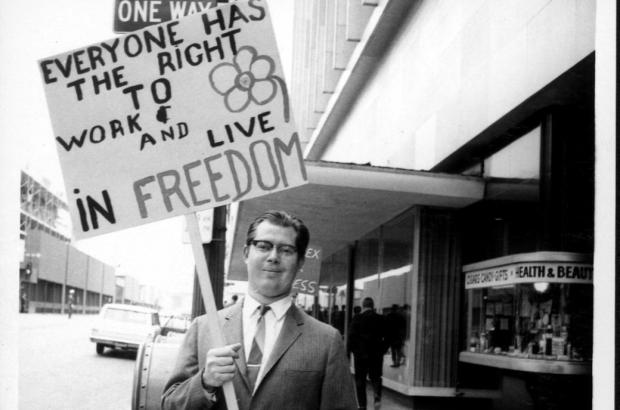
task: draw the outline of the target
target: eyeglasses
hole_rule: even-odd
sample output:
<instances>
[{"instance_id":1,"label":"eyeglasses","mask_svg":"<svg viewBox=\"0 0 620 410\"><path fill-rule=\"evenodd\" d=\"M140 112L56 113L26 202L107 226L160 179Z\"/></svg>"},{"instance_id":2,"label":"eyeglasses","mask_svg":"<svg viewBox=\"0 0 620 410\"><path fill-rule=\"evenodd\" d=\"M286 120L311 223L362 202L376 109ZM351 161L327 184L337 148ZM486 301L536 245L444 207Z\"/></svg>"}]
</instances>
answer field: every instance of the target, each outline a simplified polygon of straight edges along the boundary
<instances>
[{"instance_id":1,"label":"eyeglasses","mask_svg":"<svg viewBox=\"0 0 620 410\"><path fill-rule=\"evenodd\" d=\"M276 246L272 242L264 240L251 240L251 244L261 253L268 253ZM277 253L287 257L293 256L297 254L297 248L293 246L289 245L279 245L275 248Z\"/></svg>"}]
</instances>

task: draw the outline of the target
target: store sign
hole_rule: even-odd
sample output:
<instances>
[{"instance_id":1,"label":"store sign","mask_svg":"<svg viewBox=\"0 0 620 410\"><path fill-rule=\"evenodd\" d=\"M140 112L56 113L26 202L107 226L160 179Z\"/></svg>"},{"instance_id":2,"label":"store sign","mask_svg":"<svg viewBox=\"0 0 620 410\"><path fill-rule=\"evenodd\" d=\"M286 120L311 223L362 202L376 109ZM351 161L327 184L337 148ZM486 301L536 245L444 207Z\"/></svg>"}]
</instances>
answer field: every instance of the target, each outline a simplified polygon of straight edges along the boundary
<instances>
[{"instance_id":1,"label":"store sign","mask_svg":"<svg viewBox=\"0 0 620 410\"><path fill-rule=\"evenodd\" d=\"M592 264L580 263L555 263L519 263L486 269L468 272L465 277L465 288L469 289L504 286L508 285L540 282L559 283L568 283L593 284L593 269Z\"/></svg>"},{"instance_id":2,"label":"store sign","mask_svg":"<svg viewBox=\"0 0 620 410\"><path fill-rule=\"evenodd\" d=\"M305 262L302 270L298 274L293 284L293 291L299 293L314 295L318 295L318 286L320 275L320 270L322 258L322 248L310 245L307 250L305 257Z\"/></svg>"},{"instance_id":3,"label":"store sign","mask_svg":"<svg viewBox=\"0 0 620 410\"><path fill-rule=\"evenodd\" d=\"M130 32L144 28L148 26L178 19L190 15L206 11L215 7L233 2L235 0L116 0L114 8L114 24L113 28L115 32L120 33Z\"/></svg>"},{"instance_id":4,"label":"store sign","mask_svg":"<svg viewBox=\"0 0 620 410\"><path fill-rule=\"evenodd\" d=\"M136 32L39 61L57 149L64 177L74 237L80 239L268 194L304 184L307 180L301 144L290 111L290 104L266 0L239 1L181 19L148 27Z\"/></svg>"}]
</instances>

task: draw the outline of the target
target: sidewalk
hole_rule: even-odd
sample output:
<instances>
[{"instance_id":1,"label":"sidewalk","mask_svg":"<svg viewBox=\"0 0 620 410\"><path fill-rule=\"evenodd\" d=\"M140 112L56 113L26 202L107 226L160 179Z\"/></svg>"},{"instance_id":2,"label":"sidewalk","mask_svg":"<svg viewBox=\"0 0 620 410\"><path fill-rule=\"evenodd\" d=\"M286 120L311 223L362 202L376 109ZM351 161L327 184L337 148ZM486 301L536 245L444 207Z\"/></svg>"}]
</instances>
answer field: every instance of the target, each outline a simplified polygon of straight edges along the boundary
<instances>
[{"instance_id":1,"label":"sidewalk","mask_svg":"<svg viewBox=\"0 0 620 410\"><path fill-rule=\"evenodd\" d=\"M383 386L382 393L382 398L380 410L409 410L413 409L413 405L408 398L393 391L384 387ZM373 403L373 394L372 387L367 382L367 410L374 410Z\"/></svg>"},{"instance_id":2,"label":"sidewalk","mask_svg":"<svg viewBox=\"0 0 620 410\"><path fill-rule=\"evenodd\" d=\"M493 405L491 401L483 399L448 397L409 397L398 393L384 386L382 393L382 400L380 410L488 410L493 409ZM367 410L375 410L373 404L373 394L371 386L367 385Z\"/></svg>"}]
</instances>

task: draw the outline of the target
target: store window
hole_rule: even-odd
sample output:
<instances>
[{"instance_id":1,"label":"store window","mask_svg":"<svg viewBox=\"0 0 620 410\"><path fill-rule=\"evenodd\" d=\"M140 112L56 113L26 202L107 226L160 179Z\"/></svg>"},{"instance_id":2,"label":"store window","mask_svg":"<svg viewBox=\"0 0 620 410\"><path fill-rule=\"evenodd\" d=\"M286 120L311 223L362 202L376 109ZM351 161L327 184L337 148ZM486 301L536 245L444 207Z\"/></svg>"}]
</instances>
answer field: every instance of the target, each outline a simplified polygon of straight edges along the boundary
<instances>
[{"instance_id":1,"label":"store window","mask_svg":"<svg viewBox=\"0 0 620 410\"><path fill-rule=\"evenodd\" d=\"M515 255L508 258L499 258L486 268L472 269L466 266L465 284L467 296L467 352L517 359L539 359L570 362L586 362L592 359L592 331L593 305L592 266L585 255L557 252L539 252L527 254Z\"/></svg>"},{"instance_id":2,"label":"store window","mask_svg":"<svg viewBox=\"0 0 620 410\"><path fill-rule=\"evenodd\" d=\"M88 291L87 294L87 306L99 306L99 302L100 296L99 298L99 293Z\"/></svg>"},{"instance_id":3,"label":"store window","mask_svg":"<svg viewBox=\"0 0 620 410\"><path fill-rule=\"evenodd\" d=\"M551 284L544 281L535 284L517 285L500 289L478 289L472 291L470 314L472 318L470 330L469 351L476 352L512 355L516 357L526 357L565 360L590 360L592 352L592 309L583 309L592 305L592 286L577 284Z\"/></svg>"},{"instance_id":4,"label":"store window","mask_svg":"<svg viewBox=\"0 0 620 410\"><path fill-rule=\"evenodd\" d=\"M369 297L373 299L375 306L379 306L380 291L379 284L379 229L376 229L371 232L360 239L356 244L355 257L354 284L355 288L353 297L354 315L361 310L362 302L365 297Z\"/></svg>"},{"instance_id":5,"label":"store window","mask_svg":"<svg viewBox=\"0 0 620 410\"><path fill-rule=\"evenodd\" d=\"M347 284L347 280L349 269L349 248L344 248L328 258L321 272L321 282L320 291L324 294L320 298L324 321L337 328L343 336L345 332L345 327Z\"/></svg>"},{"instance_id":6,"label":"store window","mask_svg":"<svg viewBox=\"0 0 620 410\"><path fill-rule=\"evenodd\" d=\"M384 359L384 377L401 382L406 381L406 376L409 372L410 355L408 351L410 343L410 316L412 299L411 292L411 286L414 218L412 213L408 213L393 220L382 227L381 235L382 251L380 279L381 296L378 302L379 310L386 317L389 346L388 354Z\"/></svg>"},{"instance_id":7,"label":"store window","mask_svg":"<svg viewBox=\"0 0 620 410\"><path fill-rule=\"evenodd\" d=\"M73 302L74 306L78 306L83 304L83 299L84 293L83 289L69 287L67 290L67 302L70 298L70 291L73 290Z\"/></svg>"},{"instance_id":8,"label":"store window","mask_svg":"<svg viewBox=\"0 0 620 410\"><path fill-rule=\"evenodd\" d=\"M353 315L362 310L362 299L369 297L373 299L376 312L385 316L387 347L383 362L383 377L401 383L406 383L410 368L409 363L410 315L412 299L411 292L411 282L414 216L412 212L408 212L379 227L360 239L356 244L355 254Z\"/></svg>"},{"instance_id":9,"label":"store window","mask_svg":"<svg viewBox=\"0 0 620 410\"><path fill-rule=\"evenodd\" d=\"M51 303L60 303L61 299L62 289L62 285L44 280L39 280L36 289L36 295L33 300L42 302Z\"/></svg>"}]
</instances>

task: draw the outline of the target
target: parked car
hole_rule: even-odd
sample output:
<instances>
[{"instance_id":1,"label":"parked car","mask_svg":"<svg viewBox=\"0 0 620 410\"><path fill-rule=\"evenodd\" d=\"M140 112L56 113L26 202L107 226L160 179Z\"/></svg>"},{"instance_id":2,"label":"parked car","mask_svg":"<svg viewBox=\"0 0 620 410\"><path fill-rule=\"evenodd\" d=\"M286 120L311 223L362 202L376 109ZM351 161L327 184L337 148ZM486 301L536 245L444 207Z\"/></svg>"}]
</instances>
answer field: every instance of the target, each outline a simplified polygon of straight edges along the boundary
<instances>
[{"instance_id":1,"label":"parked car","mask_svg":"<svg viewBox=\"0 0 620 410\"><path fill-rule=\"evenodd\" d=\"M120 304L107 304L102 307L95 325L91 330L90 337L91 342L96 343L96 352L101 355L106 347L120 349L137 351L141 343L151 339L161 332L159 317L157 310L140 306Z\"/></svg>"}]
</instances>

